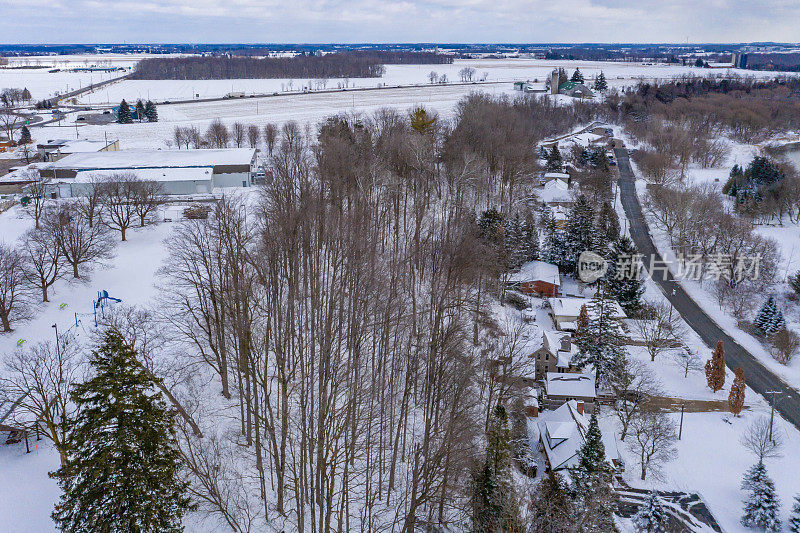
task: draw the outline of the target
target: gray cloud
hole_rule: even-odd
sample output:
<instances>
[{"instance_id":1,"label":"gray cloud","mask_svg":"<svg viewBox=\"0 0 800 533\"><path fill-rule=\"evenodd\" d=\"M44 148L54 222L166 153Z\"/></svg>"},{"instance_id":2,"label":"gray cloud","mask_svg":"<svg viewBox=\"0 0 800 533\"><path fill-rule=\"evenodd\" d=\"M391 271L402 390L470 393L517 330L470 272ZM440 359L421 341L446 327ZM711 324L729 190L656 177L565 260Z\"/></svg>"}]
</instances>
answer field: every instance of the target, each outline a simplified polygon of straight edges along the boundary
<instances>
[{"instance_id":1,"label":"gray cloud","mask_svg":"<svg viewBox=\"0 0 800 533\"><path fill-rule=\"evenodd\" d=\"M624 0L349 0L297 0L290 2L266 0L122 0L111 2L103 0L0 0L0 40L12 43L81 42L510 42L698 42L800 41L800 3L793 0L719 0L702 1Z\"/></svg>"}]
</instances>

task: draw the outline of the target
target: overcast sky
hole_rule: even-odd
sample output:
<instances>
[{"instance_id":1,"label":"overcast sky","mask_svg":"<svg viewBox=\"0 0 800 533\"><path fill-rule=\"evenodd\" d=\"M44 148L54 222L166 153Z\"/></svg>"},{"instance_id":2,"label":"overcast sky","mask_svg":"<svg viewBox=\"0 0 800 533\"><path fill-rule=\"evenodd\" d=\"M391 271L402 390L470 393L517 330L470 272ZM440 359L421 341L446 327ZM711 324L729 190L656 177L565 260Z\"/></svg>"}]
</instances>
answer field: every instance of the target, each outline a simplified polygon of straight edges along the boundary
<instances>
[{"instance_id":1,"label":"overcast sky","mask_svg":"<svg viewBox=\"0 0 800 533\"><path fill-rule=\"evenodd\" d=\"M383 0L0 0L0 43L198 42L203 43L250 42L296 43L361 42L705 42L800 41L800 2L794 0Z\"/></svg>"}]
</instances>

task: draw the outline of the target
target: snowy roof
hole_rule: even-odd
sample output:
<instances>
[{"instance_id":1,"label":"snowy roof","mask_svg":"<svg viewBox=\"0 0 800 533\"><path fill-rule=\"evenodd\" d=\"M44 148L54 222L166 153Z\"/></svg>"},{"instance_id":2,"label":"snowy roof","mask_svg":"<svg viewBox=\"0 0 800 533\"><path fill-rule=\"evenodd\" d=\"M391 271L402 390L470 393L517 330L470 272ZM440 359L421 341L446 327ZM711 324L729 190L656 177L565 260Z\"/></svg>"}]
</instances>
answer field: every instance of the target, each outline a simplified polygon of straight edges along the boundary
<instances>
[{"instance_id":1,"label":"snowy roof","mask_svg":"<svg viewBox=\"0 0 800 533\"><path fill-rule=\"evenodd\" d=\"M543 332L543 346L547 349L550 354L557 358L557 367L564 368L568 368L573 357L578 351L577 345L571 341L571 334L562 332L548 330ZM565 338L569 339L569 350L562 350L562 342Z\"/></svg>"},{"instance_id":2,"label":"snowy roof","mask_svg":"<svg viewBox=\"0 0 800 533\"><path fill-rule=\"evenodd\" d=\"M572 317L577 318L580 313L581 307L587 305L587 310L591 313L590 305L591 300L587 298L567 297L560 298L550 298L548 301L554 316L565 317ZM627 316L617 301L611 302L612 307L613 317L619 319L627 318Z\"/></svg>"},{"instance_id":3,"label":"snowy roof","mask_svg":"<svg viewBox=\"0 0 800 533\"><path fill-rule=\"evenodd\" d=\"M52 169L63 169L91 170L139 168L186 167L199 167L231 165L250 165L255 153L255 149L240 148L230 149L162 150L128 150L84 153L77 153L69 155L52 164Z\"/></svg>"},{"instance_id":4,"label":"snowy roof","mask_svg":"<svg viewBox=\"0 0 800 533\"><path fill-rule=\"evenodd\" d=\"M519 271L511 275L510 281L515 282L519 282L542 281L556 286L560 286L559 270L557 266L552 264L541 261L531 261L522 265Z\"/></svg>"},{"instance_id":5,"label":"snowy roof","mask_svg":"<svg viewBox=\"0 0 800 533\"><path fill-rule=\"evenodd\" d=\"M570 175L566 173L548 172L543 175L545 180L551 180L558 179L563 181L567 181L570 179Z\"/></svg>"},{"instance_id":6,"label":"snowy roof","mask_svg":"<svg viewBox=\"0 0 800 533\"><path fill-rule=\"evenodd\" d=\"M576 397L596 398L595 376L592 374L547 372L545 386L547 396Z\"/></svg>"},{"instance_id":7,"label":"snowy roof","mask_svg":"<svg viewBox=\"0 0 800 533\"><path fill-rule=\"evenodd\" d=\"M106 141L96 140L57 140L37 145L45 149L58 150L65 153L73 153L96 152L117 141L115 140Z\"/></svg>"},{"instance_id":8,"label":"snowy roof","mask_svg":"<svg viewBox=\"0 0 800 533\"><path fill-rule=\"evenodd\" d=\"M555 471L577 465L577 453L585 441L585 434L588 429L589 423L585 416L579 413L577 409L577 404L576 400L571 400L553 411L542 413L542 420L539 424L540 435L543 448L551 467Z\"/></svg>"},{"instance_id":9,"label":"snowy roof","mask_svg":"<svg viewBox=\"0 0 800 533\"><path fill-rule=\"evenodd\" d=\"M566 182L559 179L553 179L548 181L538 193L539 198L543 203L562 202L572 202L572 197L570 193L569 188Z\"/></svg>"},{"instance_id":10,"label":"snowy roof","mask_svg":"<svg viewBox=\"0 0 800 533\"><path fill-rule=\"evenodd\" d=\"M168 182L191 181L208 181L212 179L213 171L213 167L202 167L180 168L171 167L136 169L130 171L126 171L125 174L132 174L141 180L147 181ZM89 183L95 180L101 180L116 175L120 175L120 170L94 170L92 171L81 171L77 173L74 180L64 180L65 182L82 183Z\"/></svg>"}]
</instances>

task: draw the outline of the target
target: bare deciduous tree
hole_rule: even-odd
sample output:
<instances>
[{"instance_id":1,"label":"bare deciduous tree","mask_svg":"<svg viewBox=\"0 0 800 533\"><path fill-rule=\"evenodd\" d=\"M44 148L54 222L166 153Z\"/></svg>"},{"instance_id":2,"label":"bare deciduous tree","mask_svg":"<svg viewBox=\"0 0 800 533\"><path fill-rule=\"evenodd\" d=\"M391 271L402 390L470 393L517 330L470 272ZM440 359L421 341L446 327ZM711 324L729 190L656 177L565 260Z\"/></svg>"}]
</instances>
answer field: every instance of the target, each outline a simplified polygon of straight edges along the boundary
<instances>
[{"instance_id":1,"label":"bare deciduous tree","mask_svg":"<svg viewBox=\"0 0 800 533\"><path fill-rule=\"evenodd\" d=\"M277 126L273 123L268 123L263 127L263 132L264 140L268 150L269 154L272 156L275 145L277 138L278 130Z\"/></svg>"},{"instance_id":2,"label":"bare deciduous tree","mask_svg":"<svg viewBox=\"0 0 800 533\"><path fill-rule=\"evenodd\" d=\"M141 183L133 173L115 173L102 181L99 186L102 206L105 214L103 218L104 223L108 228L120 232L122 242L126 240L126 231L132 225L135 212L135 204L139 187Z\"/></svg>"},{"instance_id":3,"label":"bare deciduous tree","mask_svg":"<svg viewBox=\"0 0 800 533\"><path fill-rule=\"evenodd\" d=\"M781 457L784 440L780 431L772 427L772 423L769 416L761 416L753 421L748 427L742 435L740 439L741 444L756 456L760 462L768 458L777 458Z\"/></svg>"},{"instance_id":4,"label":"bare deciduous tree","mask_svg":"<svg viewBox=\"0 0 800 533\"><path fill-rule=\"evenodd\" d=\"M209 126L205 135L205 140L211 147L220 149L228 147L230 140L230 133L227 127L219 119L215 119Z\"/></svg>"},{"instance_id":5,"label":"bare deciduous tree","mask_svg":"<svg viewBox=\"0 0 800 533\"><path fill-rule=\"evenodd\" d=\"M43 230L31 229L21 237L21 252L24 258L24 277L27 282L41 291L42 302L48 302L48 289L63 275L64 259L55 237L52 233Z\"/></svg>"},{"instance_id":6,"label":"bare deciduous tree","mask_svg":"<svg viewBox=\"0 0 800 533\"><path fill-rule=\"evenodd\" d=\"M648 472L658 478L663 464L673 459L677 454L675 446L676 437L675 424L668 416L662 413L653 411L647 411L636 417L631 422L631 434L634 439L630 444L632 451L637 454L641 471L641 480L645 480Z\"/></svg>"},{"instance_id":7,"label":"bare deciduous tree","mask_svg":"<svg viewBox=\"0 0 800 533\"><path fill-rule=\"evenodd\" d=\"M25 171L25 179L29 179L32 181L24 188L30 198L30 216L35 220L35 229L39 228L42 214L47 206L50 202L50 196L52 186L49 178L42 176L38 170L30 169Z\"/></svg>"},{"instance_id":8,"label":"bare deciduous tree","mask_svg":"<svg viewBox=\"0 0 800 533\"><path fill-rule=\"evenodd\" d=\"M45 214L44 219L43 229L52 234L65 260L72 267L74 279L80 277L79 268L83 265L95 264L112 257L114 245L107 228L104 224L96 224L90 226L87 219L74 206L64 204L55 209L48 210Z\"/></svg>"},{"instance_id":9,"label":"bare deciduous tree","mask_svg":"<svg viewBox=\"0 0 800 533\"><path fill-rule=\"evenodd\" d=\"M32 293L30 285L25 280L26 263L23 255L9 245L0 242L0 324L3 332L12 332L12 322L29 318L32 313Z\"/></svg>"},{"instance_id":10,"label":"bare deciduous tree","mask_svg":"<svg viewBox=\"0 0 800 533\"><path fill-rule=\"evenodd\" d=\"M632 321L632 328L644 345L653 362L656 357L668 349L680 346L680 339L684 336L680 314L673 310L669 303L659 302L647 304L646 312Z\"/></svg>"},{"instance_id":11,"label":"bare deciduous tree","mask_svg":"<svg viewBox=\"0 0 800 533\"><path fill-rule=\"evenodd\" d=\"M148 216L155 211L162 202L163 188L159 182L152 180L142 180L134 184L133 207L135 214L139 217L140 227L144 227Z\"/></svg>"},{"instance_id":12,"label":"bare deciduous tree","mask_svg":"<svg viewBox=\"0 0 800 533\"><path fill-rule=\"evenodd\" d=\"M42 428L45 437L52 441L60 456L61 464L65 464L68 447L68 435L71 428L70 423L76 413L76 408L69 395L70 390L79 380L79 345L71 334L61 334L57 345L53 342L41 342L23 350L15 350L6 361L6 372L0 381L6 390L15 400L19 398L19 403L14 415L21 425L26 426L33 424Z\"/></svg>"},{"instance_id":13,"label":"bare deciduous tree","mask_svg":"<svg viewBox=\"0 0 800 533\"><path fill-rule=\"evenodd\" d=\"M687 348L681 350L677 350L672 353L672 359L677 366L684 371L684 377L687 378L690 372L694 373L703 371L704 366L698 355Z\"/></svg>"},{"instance_id":14,"label":"bare deciduous tree","mask_svg":"<svg viewBox=\"0 0 800 533\"><path fill-rule=\"evenodd\" d=\"M237 121L232 124L231 129L231 133L232 141L235 147L239 148L243 146L247 135L247 130L246 126L242 123Z\"/></svg>"},{"instance_id":15,"label":"bare deciduous tree","mask_svg":"<svg viewBox=\"0 0 800 533\"><path fill-rule=\"evenodd\" d=\"M615 411L622 427L621 440L625 441L631 421L636 417L640 416L652 398L663 395L661 384L655 374L643 363L635 359L625 358L609 379L609 383L615 395Z\"/></svg>"},{"instance_id":16,"label":"bare deciduous tree","mask_svg":"<svg viewBox=\"0 0 800 533\"><path fill-rule=\"evenodd\" d=\"M260 130L258 126L254 124L250 124L247 129L247 134L249 146L251 148L257 148L260 140L261 135Z\"/></svg>"}]
</instances>

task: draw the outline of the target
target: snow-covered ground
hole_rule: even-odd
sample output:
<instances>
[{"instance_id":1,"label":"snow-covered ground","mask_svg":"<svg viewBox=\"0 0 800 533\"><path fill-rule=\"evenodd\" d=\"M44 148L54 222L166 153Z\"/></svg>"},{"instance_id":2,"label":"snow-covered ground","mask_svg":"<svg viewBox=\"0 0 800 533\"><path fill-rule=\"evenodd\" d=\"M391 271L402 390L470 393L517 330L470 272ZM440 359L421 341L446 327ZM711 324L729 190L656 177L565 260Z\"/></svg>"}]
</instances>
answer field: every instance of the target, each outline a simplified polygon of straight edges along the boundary
<instances>
[{"instance_id":1,"label":"snow-covered ground","mask_svg":"<svg viewBox=\"0 0 800 533\"><path fill-rule=\"evenodd\" d=\"M119 72L68 72L64 71L49 73L47 68L42 69L0 69L0 90L7 88L27 88L30 92L33 100L39 100L82 88L95 83L118 77L123 73ZM90 95L86 100L95 103L97 98Z\"/></svg>"}]
</instances>

